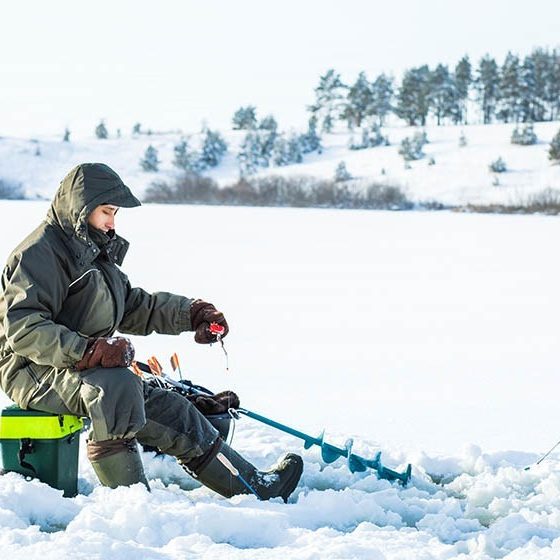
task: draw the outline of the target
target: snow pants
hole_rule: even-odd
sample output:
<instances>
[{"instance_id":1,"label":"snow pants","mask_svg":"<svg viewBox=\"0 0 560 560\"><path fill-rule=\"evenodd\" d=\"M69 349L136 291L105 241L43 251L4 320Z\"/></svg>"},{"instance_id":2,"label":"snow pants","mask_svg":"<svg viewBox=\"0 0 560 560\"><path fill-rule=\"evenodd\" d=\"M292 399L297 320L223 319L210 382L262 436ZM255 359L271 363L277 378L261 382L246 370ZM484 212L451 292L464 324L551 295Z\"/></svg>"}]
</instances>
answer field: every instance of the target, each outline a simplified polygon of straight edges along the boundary
<instances>
[{"instance_id":1,"label":"snow pants","mask_svg":"<svg viewBox=\"0 0 560 560\"><path fill-rule=\"evenodd\" d=\"M211 448L219 433L189 400L176 393L150 386L126 368L94 368L82 371L49 369L38 378L20 369L21 380L17 379L18 393L9 395L19 406L57 414L69 414L91 418L91 431L88 439L96 442L114 439L127 439L136 437L140 443L158 448L164 453L189 461L202 455ZM25 403L18 402L20 394L29 395ZM30 383L35 386L26 388L21 384Z\"/></svg>"}]
</instances>

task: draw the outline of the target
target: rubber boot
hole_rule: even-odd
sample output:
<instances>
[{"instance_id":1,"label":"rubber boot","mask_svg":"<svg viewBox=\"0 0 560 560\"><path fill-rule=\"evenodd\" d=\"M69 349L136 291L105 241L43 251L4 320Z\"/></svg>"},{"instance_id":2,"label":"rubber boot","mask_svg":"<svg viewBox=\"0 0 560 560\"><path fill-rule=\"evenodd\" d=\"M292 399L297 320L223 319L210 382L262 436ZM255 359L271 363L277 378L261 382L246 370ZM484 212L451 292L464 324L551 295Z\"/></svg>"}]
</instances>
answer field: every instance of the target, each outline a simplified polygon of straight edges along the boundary
<instances>
[{"instance_id":1,"label":"rubber boot","mask_svg":"<svg viewBox=\"0 0 560 560\"><path fill-rule=\"evenodd\" d=\"M136 440L113 440L110 442L100 442L96 443L88 442L88 457L97 476L102 485L112 488L120 486L130 486L139 482L145 485L148 490L150 490L148 482L145 476L142 461L137 448Z\"/></svg>"},{"instance_id":2,"label":"rubber boot","mask_svg":"<svg viewBox=\"0 0 560 560\"><path fill-rule=\"evenodd\" d=\"M229 498L235 495L252 493L262 500L266 500L276 497L281 497L287 503L288 498L295 489L302 474L303 468L303 462L301 457L295 454L289 453L272 469L268 471L260 471L219 438L211 450L203 457L198 459L195 467L191 469L189 464L183 465L199 482L225 497ZM224 458L238 471L239 475L232 474L230 470L219 458Z\"/></svg>"}]
</instances>

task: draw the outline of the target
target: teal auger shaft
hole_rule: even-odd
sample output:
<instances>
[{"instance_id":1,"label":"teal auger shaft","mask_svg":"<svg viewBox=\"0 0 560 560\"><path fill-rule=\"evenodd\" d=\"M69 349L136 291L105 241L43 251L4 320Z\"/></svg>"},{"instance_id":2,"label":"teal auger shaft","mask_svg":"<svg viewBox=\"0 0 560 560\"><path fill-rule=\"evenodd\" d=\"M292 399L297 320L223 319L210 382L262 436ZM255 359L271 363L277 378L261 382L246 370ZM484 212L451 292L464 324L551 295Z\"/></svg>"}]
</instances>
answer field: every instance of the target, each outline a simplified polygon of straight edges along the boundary
<instances>
[{"instance_id":1,"label":"teal auger shaft","mask_svg":"<svg viewBox=\"0 0 560 560\"><path fill-rule=\"evenodd\" d=\"M373 459L367 459L355 454L351 452L352 440L348 441L343 449L325 442L322 434L318 437L314 437L244 408L238 408L236 412L258 421L303 440L305 449L309 449L313 445L321 446L321 454L323 459L326 463L330 463L341 457L346 458L351 472L362 472L369 468L375 470L379 478L390 480L397 480L401 482L405 485L410 481L412 466L409 464L404 472L400 473L384 466L381 462L381 452L378 452Z\"/></svg>"}]
</instances>

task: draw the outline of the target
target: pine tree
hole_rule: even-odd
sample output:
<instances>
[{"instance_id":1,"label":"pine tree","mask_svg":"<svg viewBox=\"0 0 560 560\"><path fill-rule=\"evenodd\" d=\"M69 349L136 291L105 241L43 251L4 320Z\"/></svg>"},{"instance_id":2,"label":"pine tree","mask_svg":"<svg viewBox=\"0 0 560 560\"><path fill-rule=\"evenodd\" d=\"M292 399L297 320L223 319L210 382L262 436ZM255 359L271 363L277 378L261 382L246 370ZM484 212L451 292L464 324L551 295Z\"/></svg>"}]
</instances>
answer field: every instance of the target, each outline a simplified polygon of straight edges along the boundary
<instances>
[{"instance_id":1,"label":"pine tree","mask_svg":"<svg viewBox=\"0 0 560 560\"><path fill-rule=\"evenodd\" d=\"M141 133L141 123L137 122L138 123L135 123L132 129L132 134L135 135L140 135Z\"/></svg>"},{"instance_id":2,"label":"pine tree","mask_svg":"<svg viewBox=\"0 0 560 560\"><path fill-rule=\"evenodd\" d=\"M425 125L430 106L430 80L431 74L427 65L407 70L404 75L397 98L396 114L407 122L411 126L415 126L418 124Z\"/></svg>"},{"instance_id":3,"label":"pine tree","mask_svg":"<svg viewBox=\"0 0 560 560\"><path fill-rule=\"evenodd\" d=\"M174 154L173 165L177 168L195 173L199 173L201 170L200 154L194 151L190 151L187 139L182 139L178 144L174 146Z\"/></svg>"},{"instance_id":4,"label":"pine tree","mask_svg":"<svg viewBox=\"0 0 560 560\"><path fill-rule=\"evenodd\" d=\"M316 116L312 115L308 122L308 128L307 132L300 137L300 142L303 155L304 154L315 152L322 153L321 139L317 132L317 124L318 120Z\"/></svg>"},{"instance_id":5,"label":"pine tree","mask_svg":"<svg viewBox=\"0 0 560 560\"><path fill-rule=\"evenodd\" d=\"M549 94L550 88L549 84L553 78L553 57L549 52L542 49L535 49L528 58L530 58L533 71L535 105L533 117L533 121L544 121L547 117L547 108L550 115L550 101ZM525 75L523 76L524 90L527 86L525 85L526 79ZM560 89L557 96L560 97ZM524 65L526 65L527 59Z\"/></svg>"},{"instance_id":6,"label":"pine tree","mask_svg":"<svg viewBox=\"0 0 560 560\"><path fill-rule=\"evenodd\" d=\"M276 132L278 129L278 124L276 120L273 115L268 115L259 122L258 128L261 130L265 130L272 131Z\"/></svg>"},{"instance_id":7,"label":"pine tree","mask_svg":"<svg viewBox=\"0 0 560 560\"><path fill-rule=\"evenodd\" d=\"M149 172L157 172L159 169L159 164L161 163L158 159L158 151L154 147L150 145L146 150L143 157L140 161L140 165L144 171Z\"/></svg>"},{"instance_id":8,"label":"pine tree","mask_svg":"<svg viewBox=\"0 0 560 560\"><path fill-rule=\"evenodd\" d=\"M555 164L560 164L560 129L550 143L548 155L549 159Z\"/></svg>"},{"instance_id":9,"label":"pine tree","mask_svg":"<svg viewBox=\"0 0 560 560\"><path fill-rule=\"evenodd\" d=\"M107 129L103 120L101 120L99 124L97 126L95 130L95 134L98 139L107 139L108 137L108 133Z\"/></svg>"},{"instance_id":10,"label":"pine tree","mask_svg":"<svg viewBox=\"0 0 560 560\"><path fill-rule=\"evenodd\" d=\"M370 106L370 110L369 115L377 118L379 126L384 126L386 117L393 109L393 99L394 95L393 84L393 79L385 74L380 74L376 79L371 86L372 94L372 102Z\"/></svg>"},{"instance_id":11,"label":"pine tree","mask_svg":"<svg viewBox=\"0 0 560 560\"><path fill-rule=\"evenodd\" d=\"M436 119L437 125L440 125L445 118L451 117L456 121L460 112L457 100L458 96L454 83L447 67L440 63L431 74L430 79L430 104Z\"/></svg>"},{"instance_id":12,"label":"pine tree","mask_svg":"<svg viewBox=\"0 0 560 560\"><path fill-rule=\"evenodd\" d=\"M352 176L347 169L345 162L341 161L337 166L335 170L334 181L337 182L344 182L352 179Z\"/></svg>"},{"instance_id":13,"label":"pine tree","mask_svg":"<svg viewBox=\"0 0 560 560\"><path fill-rule=\"evenodd\" d=\"M466 147L468 144L468 142L465 134L463 130L462 129L459 139L459 147Z\"/></svg>"},{"instance_id":14,"label":"pine tree","mask_svg":"<svg viewBox=\"0 0 560 560\"><path fill-rule=\"evenodd\" d=\"M527 123L520 132L517 126L516 126L512 133L511 139L511 143L524 146L537 144L538 139L536 134L534 131L534 127L532 123Z\"/></svg>"},{"instance_id":15,"label":"pine tree","mask_svg":"<svg viewBox=\"0 0 560 560\"><path fill-rule=\"evenodd\" d=\"M478 99L483 116L484 125L490 123L494 115L499 94L499 84L500 80L499 76L498 67L494 59L486 54L480 61L477 72L477 76L474 84L478 94Z\"/></svg>"},{"instance_id":16,"label":"pine tree","mask_svg":"<svg viewBox=\"0 0 560 560\"><path fill-rule=\"evenodd\" d=\"M255 128L257 123L256 112L256 108L253 106L246 106L238 109L235 113L232 120L234 130L251 130Z\"/></svg>"},{"instance_id":17,"label":"pine tree","mask_svg":"<svg viewBox=\"0 0 560 560\"><path fill-rule=\"evenodd\" d=\"M355 127L360 127L365 117L369 114L371 114L373 98L371 86L364 72L360 72L356 82L349 88L346 100L346 104L342 112L341 117L347 121L347 127L351 130Z\"/></svg>"},{"instance_id":18,"label":"pine tree","mask_svg":"<svg viewBox=\"0 0 560 560\"><path fill-rule=\"evenodd\" d=\"M278 135L276 139L274 144L273 149L271 156L272 162L277 166L285 166L290 164L289 158L288 147L288 143L283 135Z\"/></svg>"},{"instance_id":19,"label":"pine tree","mask_svg":"<svg viewBox=\"0 0 560 560\"><path fill-rule=\"evenodd\" d=\"M63 138L63 142L69 142L70 140L70 130L66 126Z\"/></svg>"},{"instance_id":20,"label":"pine tree","mask_svg":"<svg viewBox=\"0 0 560 560\"><path fill-rule=\"evenodd\" d=\"M362 134L360 143L351 142L349 148L352 150L357 150L370 148L375 147L382 145L388 145L388 139L384 137L379 126L375 124L370 128L364 127L362 130Z\"/></svg>"},{"instance_id":21,"label":"pine tree","mask_svg":"<svg viewBox=\"0 0 560 560\"><path fill-rule=\"evenodd\" d=\"M335 118L339 118L344 104L344 93L347 88L342 82L339 74L333 69L329 69L326 74L320 77L319 85L315 89L315 102L310 108L311 112L317 115L322 122L322 130L327 133L331 132L333 127Z\"/></svg>"},{"instance_id":22,"label":"pine tree","mask_svg":"<svg viewBox=\"0 0 560 560\"><path fill-rule=\"evenodd\" d=\"M537 120L542 120L544 111L544 106L539 98L537 93L536 72L534 60L531 56L526 56L520 70L520 114L519 118L524 122L533 122Z\"/></svg>"},{"instance_id":23,"label":"pine tree","mask_svg":"<svg viewBox=\"0 0 560 560\"><path fill-rule=\"evenodd\" d=\"M521 107L521 70L519 62L519 57L508 52L500 73L499 94L499 109L497 115L499 119L506 123L511 121L516 122L520 121Z\"/></svg>"},{"instance_id":24,"label":"pine tree","mask_svg":"<svg viewBox=\"0 0 560 560\"><path fill-rule=\"evenodd\" d=\"M425 132L417 130L411 138L407 137L402 140L398 152L403 158L407 162L420 159L424 157L423 147L427 142L427 136Z\"/></svg>"},{"instance_id":25,"label":"pine tree","mask_svg":"<svg viewBox=\"0 0 560 560\"><path fill-rule=\"evenodd\" d=\"M259 136L256 132L250 131L246 135L237 156L239 166L240 176L245 177L254 174L257 170L261 163L261 148Z\"/></svg>"},{"instance_id":26,"label":"pine tree","mask_svg":"<svg viewBox=\"0 0 560 560\"><path fill-rule=\"evenodd\" d=\"M503 173L507 171L507 167L505 162L502 157L498 157L495 161L491 162L489 166L489 171L495 173Z\"/></svg>"},{"instance_id":27,"label":"pine tree","mask_svg":"<svg viewBox=\"0 0 560 560\"><path fill-rule=\"evenodd\" d=\"M212 131L207 128L204 131L204 136L202 148L202 152L200 158L200 166L205 169L215 167L219 164L223 156L227 151L227 144L218 131Z\"/></svg>"},{"instance_id":28,"label":"pine tree","mask_svg":"<svg viewBox=\"0 0 560 560\"><path fill-rule=\"evenodd\" d=\"M466 124L468 123L467 114L467 107L469 95L469 91L473 80L472 71L472 67L468 56L465 55L456 65L454 75L454 79L457 95L457 99L459 110L458 120L456 124L462 123Z\"/></svg>"}]
</instances>

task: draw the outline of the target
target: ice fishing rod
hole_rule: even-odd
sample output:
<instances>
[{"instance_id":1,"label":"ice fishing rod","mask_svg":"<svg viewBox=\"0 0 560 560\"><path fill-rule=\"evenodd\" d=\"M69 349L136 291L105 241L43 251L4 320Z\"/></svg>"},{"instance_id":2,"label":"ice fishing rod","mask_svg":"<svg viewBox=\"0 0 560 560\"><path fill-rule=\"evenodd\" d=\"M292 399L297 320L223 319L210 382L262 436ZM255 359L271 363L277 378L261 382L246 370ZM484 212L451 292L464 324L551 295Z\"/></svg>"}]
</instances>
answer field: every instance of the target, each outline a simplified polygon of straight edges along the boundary
<instances>
[{"instance_id":1,"label":"ice fishing rod","mask_svg":"<svg viewBox=\"0 0 560 560\"><path fill-rule=\"evenodd\" d=\"M536 466L537 466L545 459L560 445L560 441L559 441L547 452L537 461L533 464L526 467L523 469L526 471L530 470L531 467Z\"/></svg>"}]
</instances>

